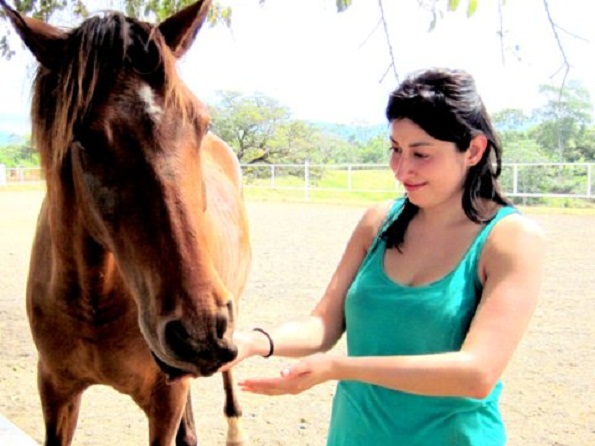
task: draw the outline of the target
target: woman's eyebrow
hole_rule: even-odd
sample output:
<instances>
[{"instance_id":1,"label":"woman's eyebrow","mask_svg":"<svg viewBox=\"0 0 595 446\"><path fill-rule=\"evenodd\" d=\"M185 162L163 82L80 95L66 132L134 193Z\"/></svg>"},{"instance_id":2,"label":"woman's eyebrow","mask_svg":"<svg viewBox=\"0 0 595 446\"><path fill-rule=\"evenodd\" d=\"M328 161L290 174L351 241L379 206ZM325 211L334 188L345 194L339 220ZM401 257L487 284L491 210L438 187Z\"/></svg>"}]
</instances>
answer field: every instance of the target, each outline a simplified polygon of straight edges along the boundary
<instances>
[{"instance_id":1,"label":"woman's eyebrow","mask_svg":"<svg viewBox=\"0 0 595 446\"><path fill-rule=\"evenodd\" d=\"M421 141L417 142L415 142L408 145L411 148L428 147L433 145L429 142ZM400 145L391 135L389 138L392 143L397 146L401 146Z\"/></svg>"}]
</instances>

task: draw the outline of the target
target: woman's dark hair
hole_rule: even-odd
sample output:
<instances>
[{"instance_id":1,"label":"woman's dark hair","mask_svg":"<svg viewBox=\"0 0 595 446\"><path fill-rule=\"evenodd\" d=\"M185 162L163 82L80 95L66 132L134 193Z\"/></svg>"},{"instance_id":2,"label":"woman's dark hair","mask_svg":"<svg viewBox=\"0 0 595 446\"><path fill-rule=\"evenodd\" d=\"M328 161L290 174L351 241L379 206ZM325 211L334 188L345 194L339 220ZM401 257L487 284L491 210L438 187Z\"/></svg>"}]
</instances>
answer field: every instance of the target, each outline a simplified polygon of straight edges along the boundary
<instances>
[{"instance_id":1,"label":"woman's dark hair","mask_svg":"<svg viewBox=\"0 0 595 446\"><path fill-rule=\"evenodd\" d=\"M401 119L409 119L435 139L454 143L460 152L465 152L475 136L482 134L487 138L487 147L480 161L469 169L466 177L462 199L462 206L468 218L477 223L486 223L492 216L484 216L481 210L481 199L488 199L502 205L511 204L501 191L498 181L501 170L502 147L471 75L462 70L432 69L408 76L390 96L386 110L386 116L389 122ZM409 223L418 211L418 207L406 198L403 210L382 236L387 241L387 246L399 249L403 244L405 232Z\"/></svg>"}]
</instances>

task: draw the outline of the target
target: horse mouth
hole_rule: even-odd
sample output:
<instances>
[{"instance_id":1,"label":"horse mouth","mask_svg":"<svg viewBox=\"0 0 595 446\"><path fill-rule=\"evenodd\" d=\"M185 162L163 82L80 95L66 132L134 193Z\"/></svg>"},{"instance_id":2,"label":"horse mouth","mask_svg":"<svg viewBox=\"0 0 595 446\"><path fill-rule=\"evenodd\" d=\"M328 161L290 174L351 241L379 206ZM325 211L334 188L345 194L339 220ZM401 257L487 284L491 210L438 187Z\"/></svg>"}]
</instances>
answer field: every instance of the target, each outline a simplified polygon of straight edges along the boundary
<instances>
[{"instance_id":1,"label":"horse mouth","mask_svg":"<svg viewBox=\"0 0 595 446\"><path fill-rule=\"evenodd\" d=\"M169 385L183 378L187 377L191 377L195 378L199 376L195 373L171 366L163 361L152 351L150 351L155 361L161 370L166 376L166 380Z\"/></svg>"}]
</instances>

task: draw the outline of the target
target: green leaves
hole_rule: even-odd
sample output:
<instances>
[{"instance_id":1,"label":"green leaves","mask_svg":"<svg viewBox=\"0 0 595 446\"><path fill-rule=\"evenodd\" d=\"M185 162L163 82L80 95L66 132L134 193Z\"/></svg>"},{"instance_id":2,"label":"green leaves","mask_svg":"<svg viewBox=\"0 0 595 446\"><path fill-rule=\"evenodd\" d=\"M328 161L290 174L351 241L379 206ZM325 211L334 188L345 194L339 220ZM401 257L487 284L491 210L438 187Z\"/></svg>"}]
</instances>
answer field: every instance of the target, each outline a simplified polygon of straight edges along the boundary
<instances>
[{"instance_id":1,"label":"green leaves","mask_svg":"<svg viewBox=\"0 0 595 446\"><path fill-rule=\"evenodd\" d=\"M467 5L467 17L470 17L475 14L478 4L478 0L469 0L468 4ZM448 0L448 8L447 6L448 11L453 12L457 10L459 8L460 4L460 0Z\"/></svg>"},{"instance_id":2,"label":"green leaves","mask_svg":"<svg viewBox=\"0 0 595 446\"><path fill-rule=\"evenodd\" d=\"M448 10L451 11L456 11L458 8L460 1L461 0L448 0Z\"/></svg>"},{"instance_id":3,"label":"green leaves","mask_svg":"<svg viewBox=\"0 0 595 446\"><path fill-rule=\"evenodd\" d=\"M470 17L476 12L478 4L477 0L469 0L468 6L467 9L467 16Z\"/></svg>"},{"instance_id":4,"label":"green leaves","mask_svg":"<svg viewBox=\"0 0 595 446\"><path fill-rule=\"evenodd\" d=\"M352 4L352 0L336 0L337 13L338 12L343 12L348 9L351 5Z\"/></svg>"}]
</instances>

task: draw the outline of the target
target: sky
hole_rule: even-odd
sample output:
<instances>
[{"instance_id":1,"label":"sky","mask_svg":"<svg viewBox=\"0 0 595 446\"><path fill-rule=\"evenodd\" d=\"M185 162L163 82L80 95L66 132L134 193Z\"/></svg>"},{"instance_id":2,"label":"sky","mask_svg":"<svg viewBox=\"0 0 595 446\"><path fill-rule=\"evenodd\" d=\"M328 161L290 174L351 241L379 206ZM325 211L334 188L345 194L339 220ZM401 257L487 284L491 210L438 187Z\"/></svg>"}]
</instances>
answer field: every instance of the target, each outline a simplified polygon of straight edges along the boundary
<instances>
[{"instance_id":1,"label":"sky","mask_svg":"<svg viewBox=\"0 0 595 446\"><path fill-rule=\"evenodd\" d=\"M466 16L464 0L458 11L446 13L430 32L431 14L421 7L419 0L383 0L389 39L380 21L379 1L353 0L353 5L345 12L337 14L334 0L267 0L261 7L258 0L219 0L233 8L232 26L205 27L200 31L192 48L178 63L180 74L197 96L208 103L215 101L219 90L233 90L249 94L258 92L273 98L290 109L295 119L350 124L384 124L384 110L388 95L408 73L425 68L440 66L466 69L475 77L478 88L490 113L510 107L530 110L542 105L537 86L548 83L558 85L562 82L563 58L549 24L542 0L506 1L502 11L504 38L499 37L500 18L496 1L480 0L477 12L470 19ZM590 0L549 0L550 13L557 25L558 35L570 66L569 79L581 80L595 100L595 28L591 25L595 12L595 3ZM0 131L8 128L19 134L22 121L13 118L28 115L31 83L36 61L16 42L17 54L11 61L0 60ZM87 0L90 11L103 9L99 2ZM397 77L390 67L391 44Z\"/></svg>"}]
</instances>

